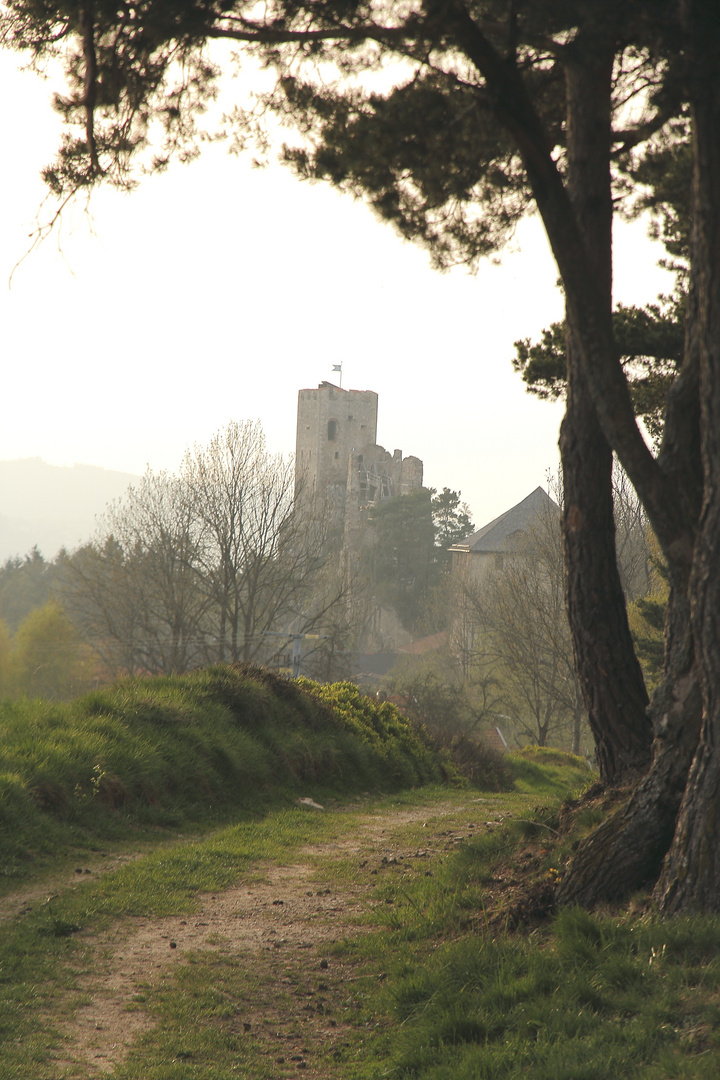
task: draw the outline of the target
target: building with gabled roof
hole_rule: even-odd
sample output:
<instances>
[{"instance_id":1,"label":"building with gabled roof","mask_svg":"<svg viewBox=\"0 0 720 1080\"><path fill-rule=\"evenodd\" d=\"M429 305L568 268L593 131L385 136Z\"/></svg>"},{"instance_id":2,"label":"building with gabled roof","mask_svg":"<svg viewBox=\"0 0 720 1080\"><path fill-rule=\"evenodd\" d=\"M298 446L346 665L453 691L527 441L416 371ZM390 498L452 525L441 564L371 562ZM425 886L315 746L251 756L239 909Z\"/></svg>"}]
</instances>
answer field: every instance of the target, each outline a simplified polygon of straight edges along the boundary
<instances>
[{"instance_id":1,"label":"building with gabled roof","mask_svg":"<svg viewBox=\"0 0 720 1080\"><path fill-rule=\"evenodd\" d=\"M472 655L483 632L478 628L473 597L477 589L491 583L494 575L502 571L506 558L532 559L532 545L524 542L536 530L543 531L549 520L559 518L560 508L542 488L538 487L520 502L459 543L451 547L451 587L453 591L453 613L450 629L450 638L454 646L465 659Z\"/></svg>"},{"instance_id":2,"label":"building with gabled roof","mask_svg":"<svg viewBox=\"0 0 720 1080\"><path fill-rule=\"evenodd\" d=\"M520 540L538 526L547 515L553 516L560 513L559 507L543 488L539 486L520 502L459 543L450 547L452 573L470 573L474 579L491 567L501 567L504 557L517 547Z\"/></svg>"}]
</instances>

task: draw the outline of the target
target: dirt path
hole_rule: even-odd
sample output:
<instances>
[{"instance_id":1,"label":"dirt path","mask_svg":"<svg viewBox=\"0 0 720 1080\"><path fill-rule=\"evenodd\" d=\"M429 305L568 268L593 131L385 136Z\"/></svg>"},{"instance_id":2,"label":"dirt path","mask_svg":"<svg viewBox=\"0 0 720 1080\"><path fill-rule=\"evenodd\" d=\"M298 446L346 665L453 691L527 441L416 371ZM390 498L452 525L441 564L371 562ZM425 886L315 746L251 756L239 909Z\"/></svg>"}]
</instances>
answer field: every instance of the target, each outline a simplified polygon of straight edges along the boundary
<instances>
[{"instance_id":1,"label":"dirt path","mask_svg":"<svg viewBox=\"0 0 720 1080\"><path fill-rule=\"evenodd\" d=\"M152 1027L153 1020L141 1007L146 991L196 950L216 950L253 966L258 974L258 989L241 1022L270 1062L278 1079L297 1076L323 1078L332 1075L316 1058L341 1051L348 1029L342 1018L351 1010L353 970L327 954L329 945L361 932L359 914L377 901L371 895L383 873L417 872L419 859L427 870L440 852L499 822L489 806L469 796L465 807L454 801L445 805L390 812L359 812L352 832L335 844L304 849L288 865L257 864L238 886L201 897L198 910L191 916L159 919L133 918L116 925L110 934L84 940L92 960L76 980L85 1002L62 1028L65 1049L54 1058L57 1069L71 1077L90 1078L111 1075L137 1038ZM328 871L317 871L317 858L356 856L363 871L354 885L335 886ZM401 836L404 828L428 819L421 849ZM463 815L463 826L448 828L450 816ZM17 913L23 897L11 898L12 913Z\"/></svg>"},{"instance_id":2,"label":"dirt path","mask_svg":"<svg viewBox=\"0 0 720 1080\"><path fill-rule=\"evenodd\" d=\"M72 1053L57 1059L58 1066L80 1066L87 1077L111 1072L137 1037L152 1026L152 1019L141 1010L127 1010L169 967L184 963L189 953L202 948L229 951L254 963L267 951L281 951L286 980L297 968L305 968L309 956L317 967L317 948L351 933L353 897L333 895L328 887L317 887L312 866L306 862L280 866L270 864L253 867L253 877L260 873L263 879L201 897L200 909L189 918L176 917L160 919L138 918L121 923L108 935L95 943L99 959L91 974L84 975L80 984L88 999L65 1030ZM259 1003L244 1023L267 1027L272 1002ZM302 1046L292 1046L293 1054L302 1052Z\"/></svg>"}]
</instances>

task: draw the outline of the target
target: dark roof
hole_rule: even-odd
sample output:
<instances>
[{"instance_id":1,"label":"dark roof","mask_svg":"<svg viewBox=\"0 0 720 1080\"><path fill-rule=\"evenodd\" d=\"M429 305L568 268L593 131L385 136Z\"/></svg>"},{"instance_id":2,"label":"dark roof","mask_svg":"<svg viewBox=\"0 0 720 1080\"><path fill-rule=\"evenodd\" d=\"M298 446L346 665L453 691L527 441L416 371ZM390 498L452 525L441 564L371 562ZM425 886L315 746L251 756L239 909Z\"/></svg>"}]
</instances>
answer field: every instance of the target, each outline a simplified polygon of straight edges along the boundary
<instances>
[{"instance_id":1,"label":"dark roof","mask_svg":"<svg viewBox=\"0 0 720 1080\"><path fill-rule=\"evenodd\" d=\"M522 501L461 542L453 546L450 550L483 553L501 552L507 549L508 540L516 534L526 532L549 511L559 514L559 507L540 486Z\"/></svg>"}]
</instances>

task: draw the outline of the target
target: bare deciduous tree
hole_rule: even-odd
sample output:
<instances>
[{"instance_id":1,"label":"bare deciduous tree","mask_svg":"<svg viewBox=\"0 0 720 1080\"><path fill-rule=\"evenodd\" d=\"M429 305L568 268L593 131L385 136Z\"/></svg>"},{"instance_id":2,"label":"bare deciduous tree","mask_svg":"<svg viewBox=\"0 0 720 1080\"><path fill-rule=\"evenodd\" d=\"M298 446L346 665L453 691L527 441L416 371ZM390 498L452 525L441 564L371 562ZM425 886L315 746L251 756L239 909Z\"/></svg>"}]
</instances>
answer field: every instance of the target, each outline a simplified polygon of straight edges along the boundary
<instances>
[{"instance_id":1,"label":"bare deciduous tree","mask_svg":"<svg viewBox=\"0 0 720 1080\"><path fill-rule=\"evenodd\" d=\"M490 664L504 692L518 734L544 747L552 737L569 738L573 752L580 752L584 707L574 664L572 642L564 604L564 575L559 516L548 514L538 520L534 528L513 541L497 565L479 580L464 582L462 589L465 618L471 621L473 628L472 660Z\"/></svg>"},{"instance_id":2,"label":"bare deciduous tree","mask_svg":"<svg viewBox=\"0 0 720 1080\"><path fill-rule=\"evenodd\" d=\"M327 608L341 599L343 586L320 600L323 584L320 572L328 555L329 516L298 495L293 460L269 453L259 422L232 423L214 437L206 448L196 447L185 456L182 477L191 495L198 533L196 565L199 586L214 613L215 640L208 637L208 654L219 660L246 661L259 658L269 651L267 637L282 630L304 634L321 624Z\"/></svg>"},{"instance_id":3,"label":"bare deciduous tree","mask_svg":"<svg viewBox=\"0 0 720 1080\"><path fill-rule=\"evenodd\" d=\"M467 581L461 585L462 601L458 607L454 629L454 647L464 658L465 671L468 677L480 659L494 668L514 707L514 718L523 735L543 745L548 739L569 729L573 751L579 752L585 710L575 662L565 603L565 585L560 516L550 513L539 518L533 530L515 541L502 560L502 566L479 581ZM619 463L615 462L613 477L617 562L625 594L631 600L646 594L650 586L648 523L635 493ZM557 504L563 505L562 482L550 475L547 483Z\"/></svg>"},{"instance_id":4,"label":"bare deciduous tree","mask_svg":"<svg viewBox=\"0 0 720 1080\"><path fill-rule=\"evenodd\" d=\"M196 560L197 536L194 511L184 481L168 474L148 471L138 485L130 487L123 498L110 505L99 522L95 540L66 560L64 594L75 621L95 647L110 672L183 672L200 660L201 634L207 605L197 586Z\"/></svg>"},{"instance_id":5,"label":"bare deciduous tree","mask_svg":"<svg viewBox=\"0 0 720 1080\"><path fill-rule=\"evenodd\" d=\"M328 558L328 517L294 498L295 480L292 460L268 452L260 423L232 423L205 446L187 452L179 476L150 472L104 514L95 541L67 560L65 590L72 613L111 671L183 671L202 662L263 660L278 650L279 637L307 633L327 625L330 611L346 596L347 582L330 578L324 569Z\"/></svg>"}]
</instances>

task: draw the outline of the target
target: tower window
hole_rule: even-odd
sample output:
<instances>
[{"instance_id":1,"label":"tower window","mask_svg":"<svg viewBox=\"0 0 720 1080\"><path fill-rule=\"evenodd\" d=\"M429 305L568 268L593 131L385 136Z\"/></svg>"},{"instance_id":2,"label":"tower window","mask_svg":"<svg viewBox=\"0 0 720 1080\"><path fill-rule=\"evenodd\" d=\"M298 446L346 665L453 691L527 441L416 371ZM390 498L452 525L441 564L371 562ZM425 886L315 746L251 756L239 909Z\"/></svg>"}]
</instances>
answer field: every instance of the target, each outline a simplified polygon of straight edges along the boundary
<instances>
[{"instance_id":1,"label":"tower window","mask_svg":"<svg viewBox=\"0 0 720 1080\"><path fill-rule=\"evenodd\" d=\"M334 420L328 420L328 426L327 433L328 441L335 441L337 434L337 422Z\"/></svg>"},{"instance_id":2,"label":"tower window","mask_svg":"<svg viewBox=\"0 0 720 1080\"><path fill-rule=\"evenodd\" d=\"M334 459L339 459L339 451L335 451L334 457L336 458Z\"/></svg>"}]
</instances>

